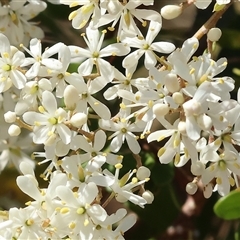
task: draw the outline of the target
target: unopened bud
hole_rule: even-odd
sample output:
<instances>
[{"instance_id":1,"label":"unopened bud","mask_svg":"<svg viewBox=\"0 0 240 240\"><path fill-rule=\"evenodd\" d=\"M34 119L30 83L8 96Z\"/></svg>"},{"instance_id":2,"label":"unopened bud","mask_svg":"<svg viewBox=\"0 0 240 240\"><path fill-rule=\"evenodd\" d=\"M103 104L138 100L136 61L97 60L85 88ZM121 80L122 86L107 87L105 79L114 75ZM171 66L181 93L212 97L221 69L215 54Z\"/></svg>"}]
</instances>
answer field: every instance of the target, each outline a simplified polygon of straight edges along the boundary
<instances>
[{"instance_id":1,"label":"unopened bud","mask_svg":"<svg viewBox=\"0 0 240 240\"><path fill-rule=\"evenodd\" d=\"M186 133L186 122L182 121L181 120L178 124L178 130L180 133L185 135Z\"/></svg>"},{"instance_id":2,"label":"unopened bud","mask_svg":"<svg viewBox=\"0 0 240 240\"><path fill-rule=\"evenodd\" d=\"M195 194L198 188L197 184L192 182L191 182L187 184L186 187L186 192L191 195Z\"/></svg>"},{"instance_id":3,"label":"unopened bud","mask_svg":"<svg viewBox=\"0 0 240 240\"><path fill-rule=\"evenodd\" d=\"M179 92L174 92L172 96L173 99L176 104L183 104L185 100L183 94Z\"/></svg>"},{"instance_id":4,"label":"unopened bud","mask_svg":"<svg viewBox=\"0 0 240 240\"><path fill-rule=\"evenodd\" d=\"M9 111L4 114L4 118L7 123L12 123L16 121L16 113L11 111Z\"/></svg>"},{"instance_id":5,"label":"unopened bud","mask_svg":"<svg viewBox=\"0 0 240 240\"><path fill-rule=\"evenodd\" d=\"M151 171L146 167L142 166L138 168L136 175L139 180L143 180L150 177Z\"/></svg>"},{"instance_id":6,"label":"unopened bud","mask_svg":"<svg viewBox=\"0 0 240 240\"><path fill-rule=\"evenodd\" d=\"M179 16L182 12L182 8L180 6L174 5L167 5L163 7L160 12L163 18L169 20L173 19Z\"/></svg>"},{"instance_id":7,"label":"unopened bud","mask_svg":"<svg viewBox=\"0 0 240 240\"><path fill-rule=\"evenodd\" d=\"M146 190L142 195L142 197L146 200L148 204L151 204L152 203L154 199L154 195L152 194L153 193L148 190Z\"/></svg>"},{"instance_id":8,"label":"unopened bud","mask_svg":"<svg viewBox=\"0 0 240 240\"><path fill-rule=\"evenodd\" d=\"M69 85L65 88L64 93L64 102L66 106L69 110L74 110L76 107L76 103L78 102L79 98L79 94L77 90L74 86L70 85Z\"/></svg>"},{"instance_id":9,"label":"unopened bud","mask_svg":"<svg viewBox=\"0 0 240 240\"><path fill-rule=\"evenodd\" d=\"M21 132L21 128L17 125L13 124L9 127L8 132L8 134L11 136L18 136Z\"/></svg>"},{"instance_id":10,"label":"unopened bud","mask_svg":"<svg viewBox=\"0 0 240 240\"><path fill-rule=\"evenodd\" d=\"M84 113L77 113L75 114L71 117L70 122L73 126L79 128L83 126L87 121L87 115Z\"/></svg>"},{"instance_id":11,"label":"unopened bud","mask_svg":"<svg viewBox=\"0 0 240 240\"><path fill-rule=\"evenodd\" d=\"M188 117L189 116L198 116L200 114L202 110L201 103L195 100L196 99L192 99L188 101L183 104L184 111L186 116Z\"/></svg>"},{"instance_id":12,"label":"unopened bud","mask_svg":"<svg viewBox=\"0 0 240 240\"><path fill-rule=\"evenodd\" d=\"M169 109L169 108L167 104L158 103L154 105L152 109L153 109L153 113L158 117L165 116L167 113L168 115Z\"/></svg>"},{"instance_id":13,"label":"unopened bud","mask_svg":"<svg viewBox=\"0 0 240 240\"><path fill-rule=\"evenodd\" d=\"M191 170L192 174L196 176L200 176L202 173L204 169L204 164L202 162L198 161L197 162L192 164L191 166Z\"/></svg>"},{"instance_id":14,"label":"unopened bud","mask_svg":"<svg viewBox=\"0 0 240 240\"><path fill-rule=\"evenodd\" d=\"M179 91L180 88L178 80L177 75L172 73L168 73L170 74L167 74L164 80L165 80L165 85L169 92L173 93Z\"/></svg>"},{"instance_id":15,"label":"unopened bud","mask_svg":"<svg viewBox=\"0 0 240 240\"><path fill-rule=\"evenodd\" d=\"M201 115L197 118L197 122L202 129L205 130L210 130L213 124L212 121L212 119L208 116L204 114L202 115Z\"/></svg>"},{"instance_id":16,"label":"unopened bud","mask_svg":"<svg viewBox=\"0 0 240 240\"><path fill-rule=\"evenodd\" d=\"M208 40L209 40L213 42L218 41L220 38L222 34L221 30L218 28L212 28L208 31L207 36Z\"/></svg>"}]
</instances>

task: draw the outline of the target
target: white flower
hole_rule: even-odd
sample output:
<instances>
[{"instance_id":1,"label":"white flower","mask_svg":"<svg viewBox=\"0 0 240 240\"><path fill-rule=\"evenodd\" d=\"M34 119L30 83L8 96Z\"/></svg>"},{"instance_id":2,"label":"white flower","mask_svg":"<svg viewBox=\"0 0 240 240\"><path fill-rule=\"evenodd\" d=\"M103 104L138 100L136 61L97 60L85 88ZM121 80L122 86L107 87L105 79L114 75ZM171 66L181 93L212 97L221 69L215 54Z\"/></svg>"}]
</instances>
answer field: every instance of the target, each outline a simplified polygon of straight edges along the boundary
<instances>
[{"instance_id":1,"label":"white flower","mask_svg":"<svg viewBox=\"0 0 240 240\"><path fill-rule=\"evenodd\" d=\"M44 1L38 1L38 3L35 1L28 1L24 0L20 1L16 0L11 0L8 4L4 5L0 4L0 16L1 14L0 32L1 32L8 37L12 45L18 46L19 44L23 43L27 45L29 44L29 39L35 37L40 38L44 38L44 33L41 28L37 27L32 21L30 24L29 20L33 18L46 9L47 5Z\"/></svg>"},{"instance_id":2,"label":"white flower","mask_svg":"<svg viewBox=\"0 0 240 240\"><path fill-rule=\"evenodd\" d=\"M97 182L99 186L109 187L113 192L114 196L115 196L117 201L122 202L130 201L135 204L143 208L146 203L147 205L147 201L142 197L134 193L133 194L134 187L135 188L143 184L148 181L149 181L149 177L145 177L147 178L141 180L136 177L133 177L134 174L137 174L137 170L133 170L126 173L123 177L119 179L120 169L124 166L120 163L119 163L115 165L115 175L114 175L106 169L102 170L104 175L100 175L91 177L91 181Z\"/></svg>"},{"instance_id":3,"label":"white flower","mask_svg":"<svg viewBox=\"0 0 240 240\"><path fill-rule=\"evenodd\" d=\"M111 27L107 28L112 31L115 30L115 25L119 22L117 37L118 40L121 40L121 36L123 33L129 36L134 36L138 35L140 36L142 35L137 25L134 20L134 18L141 22L143 26L146 26L146 20L156 21L161 23L161 17L159 13L153 10L145 9L138 9L136 8L142 4L147 5L152 5L154 1L150 0L144 1L134 0L130 0L126 2L121 2L113 0L104 0L101 4L101 8L107 9L108 14L103 15L99 21L99 27L107 24L113 21Z\"/></svg>"},{"instance_id":4,"label":"white flower","mask_svg":"<svg viewBox=\"0 0 240 240\"><path fill-rule=\"evenodd\" d=\"M136 37L132 38L129 37L123 38L122 42L127 44L131 47L136 48L138 48L138 50L134 51L124 58L123 63L123 67L128 68L132 68L135 70L137 66L139 60L142 55L145 54L144 64L147 69L148 69L155 66L157 62L157 57L154 51L161 53L168 53L172 52L175 48L175 47L172 43L166 42L154 42L153 44L153 41L159 32L161 28L161 24L157 22L153 21L151 21L149 25L148 31L145 39L140 38Z\"/></svg>"},{"instance_id":5,"label":"white flower","mask_svg":"<svg viewBox=\"0 0 240 240\"><path fill-rule=\"evenodd\" d=\"M82 182L77 192L74 192L66 186L61 186L57 187L56 191L58 196L65 204L57 208L57 211L53 220L53 224L62 231L70 237L74 239L78 238L81 239L92 239L93 233L92 231L95 225L94 222L103 221L107 218L107 214L105 210L98 204L93 202L98 194L98 189L95 183L92 182L87 184Z\"/></svg>"},{"instance_id":6,"label":"white flower","mask_svg":"<svg viewBox=\"0 0 240 240\"><path fill-rule=\"evenodd\" d=\"M110 82L113 78L113 68L111 64L107 61L103 59L103 57L114 56L123 56L127 54L130 50L130 48L121 43L117 43L111 44L103 48L102 47L103 42L105 34L106 34L106 30L103 30L100 37L99 30L88 28L86 29L86 33L87 39L84 34L83 37L88 47L88 49L83 48L75 46L69 46L72 55L72 59L81 57L88 58L82 63L81 63L78 69L79 74L84 75L88 75L92 73L93 66L96 65L100 75L106 79L104 80Z\"/></svg>"},{"instance_id":7,"label":"white flower","mask_svg":"<svg viewBox=\"0 0 240 240\"><path fill-rule=\"evenodd\" d=\"M240 175L240 160L238 155L234 152L232 152L226 151L220 154L217 154L217 152L211 151L211 155L209 152L205 155L202 156L203 160L208 160L210 163L209 167L207 167L203 173L201 178L204 185L206 185L214 178L216 178L216 188L220 195L224 196L225 195L229 193L230 189L230 187L235 185L235 181L233 177L232 178L232 174ZM211 159L209 157L210 155Z\"/></svg>"},{"instance_id":8,"label":"white flower","mask_svg":"<svg viewBox=\"0 0 240 240\"><path fill-rule=\"evenodd\" d=\"M69 0L60 0L61 5L62 4L69 5L70 7L74 7L79 5L83 5L82 7L70 13L69 18L69 20L72 20L72 24L73 28L77 29L81 29L82 28L86 25L90 18L91 18L91 24L94 28L98 23L98 22L101 17L101 11L99 7L99 0Z\"/></svg>"},{"instance_id":9,"label":"white flower","mask_svg":"<svg viewBox=\"0 0 240 240\"><path fill-rule=\"evenodd\" d=\"M67 70L71 61L71 54L70 50L67 46L63 44L59 49L58 54L58 60L62 65L62 67L58 69L49 69L48 67L42 68L38 75L40 75L48 78L52 86L52 87L56 89L56 97L60 98L63 97L64 91L67 86L66 82L70 83L72 79L76 81L78 79L82 80L82 76L80 74L67 72Z\"/></svg>"},{"instance_id":10,"label":"white flower","mask_svg":"<svg viewBox=\"0 0 240 240\"><path fill-rule=\"evenodd\" d=\"M93 172L98 171L101 167L106 161L106 156L108 155L101 152L100 151L104 146L106 142L106 135L103 130L100 130L95 133L94 137L93 144L89 144L86 138L82 136L78 136L78 141L80 149L84 150L86 152L85 154L81 154L79 157L82 163L87 164L85 168L88 172Z\"/></svg>"},{"instance_id":11,"label":"white flower","mask_svg":"<svg viewBox=\"0 0 240 240\"><path fill-rule=\"evenodd\" d=\"M133 153L137 154L139 153L141 149L139 144L137 140L137 136L132 133L133 132L141 132L144 128L140 128L136 122L132 123L123 116L120 116L118 120L115 122L112 120L107 120L101 119L99 120L99 124L101 128L109 131L114 131L114 133L107 139L112 139L110 146L111 151L114 152L118 152L120 149L125 140L126 140L128 145L130 149Z\"/></svg>"},{"instance_id":12,"label":"white flower","mask_svg":"<svg viewBox=\"0 0 240 240\"><path fill-rule=\"evenodd\" d=\"M111 87L110 87L104 92L104 96L107 100L111 100L117 97L118 96L118 92L120 89L124 89L130 92L133 92L134 87L138 89L145 89L148 85L148 81L150 80L146 77L132 78L134 73L131 69L126 69L125 71L125 75L123 74L118 70L114 68L114 78L112 82L111 83L115 85Z\"/></svg>"},{"instance_id":13,"label":"white flower","mask_svg":"<svg viewBox=\"0 0 240 240\"><path fill-rule=\"evenodd\" d=\"M41 102L42 98L42 93L47 90L48 91L52 91L52 87L51 84L48 79L44 78L41 79L37 81L30 81L26 83L24 88L21 90L20 97L17 102L15 107L15 111L17 115L21 115L28 110L31 110L36 111L38 107L39 101L40 100Z\"/></svg>"},{"instance_id":14,"label":"white flower","mask_svg":"<svg viewBox=\"0 0 240 240\"><path fill-rule=\"evenodd\" d=\"M64 124L65 119L66 121L67 113L61 108L57 108L57 103L55 98L53 94L48 91L44 91L42 95L42 106L39 107L40 113L35 112L31 111L24 113L23 116L24 121L33 126L34 126L33 131L33 141L39 144L43 143L52 145L58 135L65 144L70 143L71 139L71 132L69 128Z\"/></svg>"},{"instance_id":15,"label":"white flower","mask_svg":"<svg viewBox=\"0 0 240 240\"><path fill-rule=\"evenodd\" d=\"M0 52L1 56L0 61L0 93L5 91L9 89L13 84L16 88L21 89L25 86L26 80L26 78L23 73L19 70L19 66L24 62L25 57L24 53L23 53L16 48L10 45L9 41L6 36L0 33Z\"/></svg>"},{"instance_id":16,"label":"white flower","mask_svg":"<svg viewBox=\"0 0 240 240\"><path fill-rule=\"evenodd\" d=\"M98 77L91 81L86 84L83 80L79 79L77 81L72 79L71 84L75 89L78 94L79 98L77 99L73 98L78 102L72 103L72 105L75 105L75 110L78 112L88 113L88 103L91 107L101 118L106 119L110 119L111 115L111 113L107 106L102 103L99 101L94 97L92 95L100 91L106 84L105 80L101 77ZM70 84L69 86L65 89L69 89Z\"/></svg>"},{"instance_id":17,"label":"white flower","mask_svg":"<svg viewBox=\"0 0 240 240\"><path fill-rule=\"evenodd\" d=\"M31 65L33 65L26 71L25 76L29 79L31 79L38 76L40 70L42 66L46 67L50 70L57 70L62 68L62 64L60 61L50 57L58 53L63 43L58 43L49 48L47 48L42 54L42 46L41 41L35 38L30 41L30 50L29 50L21 44L21 46L31 57L25 58L24 62L21 65L21 67L25 67Z\"/></svg>"}]
</instances>

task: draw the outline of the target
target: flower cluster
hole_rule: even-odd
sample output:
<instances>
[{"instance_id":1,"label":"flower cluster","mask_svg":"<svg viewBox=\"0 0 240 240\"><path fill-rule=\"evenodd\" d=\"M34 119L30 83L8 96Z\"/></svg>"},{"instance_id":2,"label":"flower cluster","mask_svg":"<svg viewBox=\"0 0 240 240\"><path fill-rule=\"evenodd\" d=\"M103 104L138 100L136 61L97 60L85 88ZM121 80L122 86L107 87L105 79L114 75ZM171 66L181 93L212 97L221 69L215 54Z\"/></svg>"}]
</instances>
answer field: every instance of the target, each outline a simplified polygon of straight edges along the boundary
<instances>
[{"instance_id":1,"label":"flower cluster","mask_svg":"<svg viewBox=\"0 0 240 240\"><path fill-rule=\"evenodd\" d=\"M188 38L179 49L171 42L156 40L162 26L161 15L147 7L154 4L154 0L101 0L69 1L61 0L57 2L71 7L82 6L70 14L69 19L76 30L85 27L87 32L80 34L86 44L86 48L78 46L68 46L61 42L43 50L40 39L43 35L40 29L26 21L45 9L46 3L39 0L18 2L13 0L8 4L2 4L0 13L3 18L0 36L0 122L6 131L2 131L0 146L0 171L12 161L22 175L17 178L19 188L33 199L25 208L11 208L8 212L4 212L0 226L0 239L124 239L123 234L136 223L136 218L134 214L127 215L127 210L122 207L110 215L105 208L113 198L122 204L128 201L142 208L154 201L154 194L145 189L145 183L150 180L151 171L139 161L141 149L140 139L144 139L148 142L167 140L164 144L160 143L157 157L162 164L173 162L176 167L181 167L189 161L194 180L185 187L190 195L196 192L200 181L204 187L204 196L209 197L215 189L221 196L229 193L231 187L238 186L238 176L240 176L240 156L235 146L240 144L240 124L239 120L240 100L231 99L230 93L235 87L233 78L220 76L228 64L226 59L213 60L209 51L199 56L194 55L200 43L196 37ZM44 159L37 164L49 164L42 176L48 183L48 188L41 188L34 173L35 161L28 157L26 150L37 145L42 146L42 152L34 152L35 159ZM123 171L125 153L131 153L136 160L136 168ZM116 42L104 46L105 37L108 31L115 31L116 27ZM109 57L122 57L122 71L108 61ZM146 76L134 77L142 57ZM69 72L70 63L78 63L77 72ZM118 109L113 111L112 100L118 103ZM205 8L199 1L195 1L196 7ZM148 30L143 32L137 22ZM156 129L152 123L163 126ZM105 25L107 30L98 31ZM228 3L219 0L218 4ZM19 48L13 46L20 44Z\"/></svg>"}]
</instances>

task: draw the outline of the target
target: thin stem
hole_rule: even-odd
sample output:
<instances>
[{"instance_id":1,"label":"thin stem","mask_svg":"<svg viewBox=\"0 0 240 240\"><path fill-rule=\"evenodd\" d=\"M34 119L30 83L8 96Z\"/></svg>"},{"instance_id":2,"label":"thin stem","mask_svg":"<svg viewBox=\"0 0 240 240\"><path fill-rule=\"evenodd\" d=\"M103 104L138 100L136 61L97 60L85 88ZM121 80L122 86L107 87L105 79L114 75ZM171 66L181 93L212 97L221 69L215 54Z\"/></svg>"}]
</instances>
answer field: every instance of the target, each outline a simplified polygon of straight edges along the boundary
<instances>
[{"instance_id":1,"label":"thin stem","mask_svg":"<svg viewBox=\"0 0 240 240\"><path fill-rule=\"evenodd\" d=\"M115 196L115 194L116 193L112 192L107 199L102 205L102 206L104 209Z\"/></svg>"},{"instance_id":2,"label":"thin stem","mask_svg":"<svg viewBox=\"0 0 240 240\"><path fill-rule=\"evenodd\" d=\"M19 127L24 128L30 131L33 131L33 127L25 123L18 117L17 116L16 122L18 123Z\"/></svg>"},{"instance_id":3,"label":"thin stem","mask_svg":"<svg viewBox=\"0 0 240 240\"><path fill-rule=\"evenodd\" d=\"M226 11L232 4L232 2L229 2L231 3L225 5L225 6L222 10L215 12L214 13L208 20L194 35L197 39L201 39L211 28L215 27L215 25L216 25L218 21Z\"/></svg>"},{"instance_id":4,"label":"thin stem","mask_svg":"<svg viewBox=\"0 0 240 240\"><path fill-rule=\"evenodd\" d=\"M135 159L137 164L136 165L137 169L142 166L142 162L141 157L139 154L133 154L133 155Z\"/></svg>"}]
</instances>

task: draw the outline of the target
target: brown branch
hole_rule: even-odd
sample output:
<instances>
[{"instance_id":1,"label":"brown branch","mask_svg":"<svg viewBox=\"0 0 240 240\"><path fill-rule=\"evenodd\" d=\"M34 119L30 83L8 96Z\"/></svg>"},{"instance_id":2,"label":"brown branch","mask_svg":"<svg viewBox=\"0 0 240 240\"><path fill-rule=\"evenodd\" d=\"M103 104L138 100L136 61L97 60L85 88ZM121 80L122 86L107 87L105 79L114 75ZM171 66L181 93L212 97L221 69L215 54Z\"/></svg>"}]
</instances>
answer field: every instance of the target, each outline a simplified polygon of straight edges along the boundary
<instances>
[{"instance_id":1,"label":"brown branch","mask_svg":"<svg viewBox=\"0 0 240 240\"><path fill-rule=\"evenodd\" d=\"M214 25L216 25L218 21L227 10L232 4L232 2L229 2L231 3L225 5L225 7L221 10L214 13L208 20L194 35L197 39L201 39L209 30L210 29L214 27L216 26Z\"/></svg>"}]
</instances>

